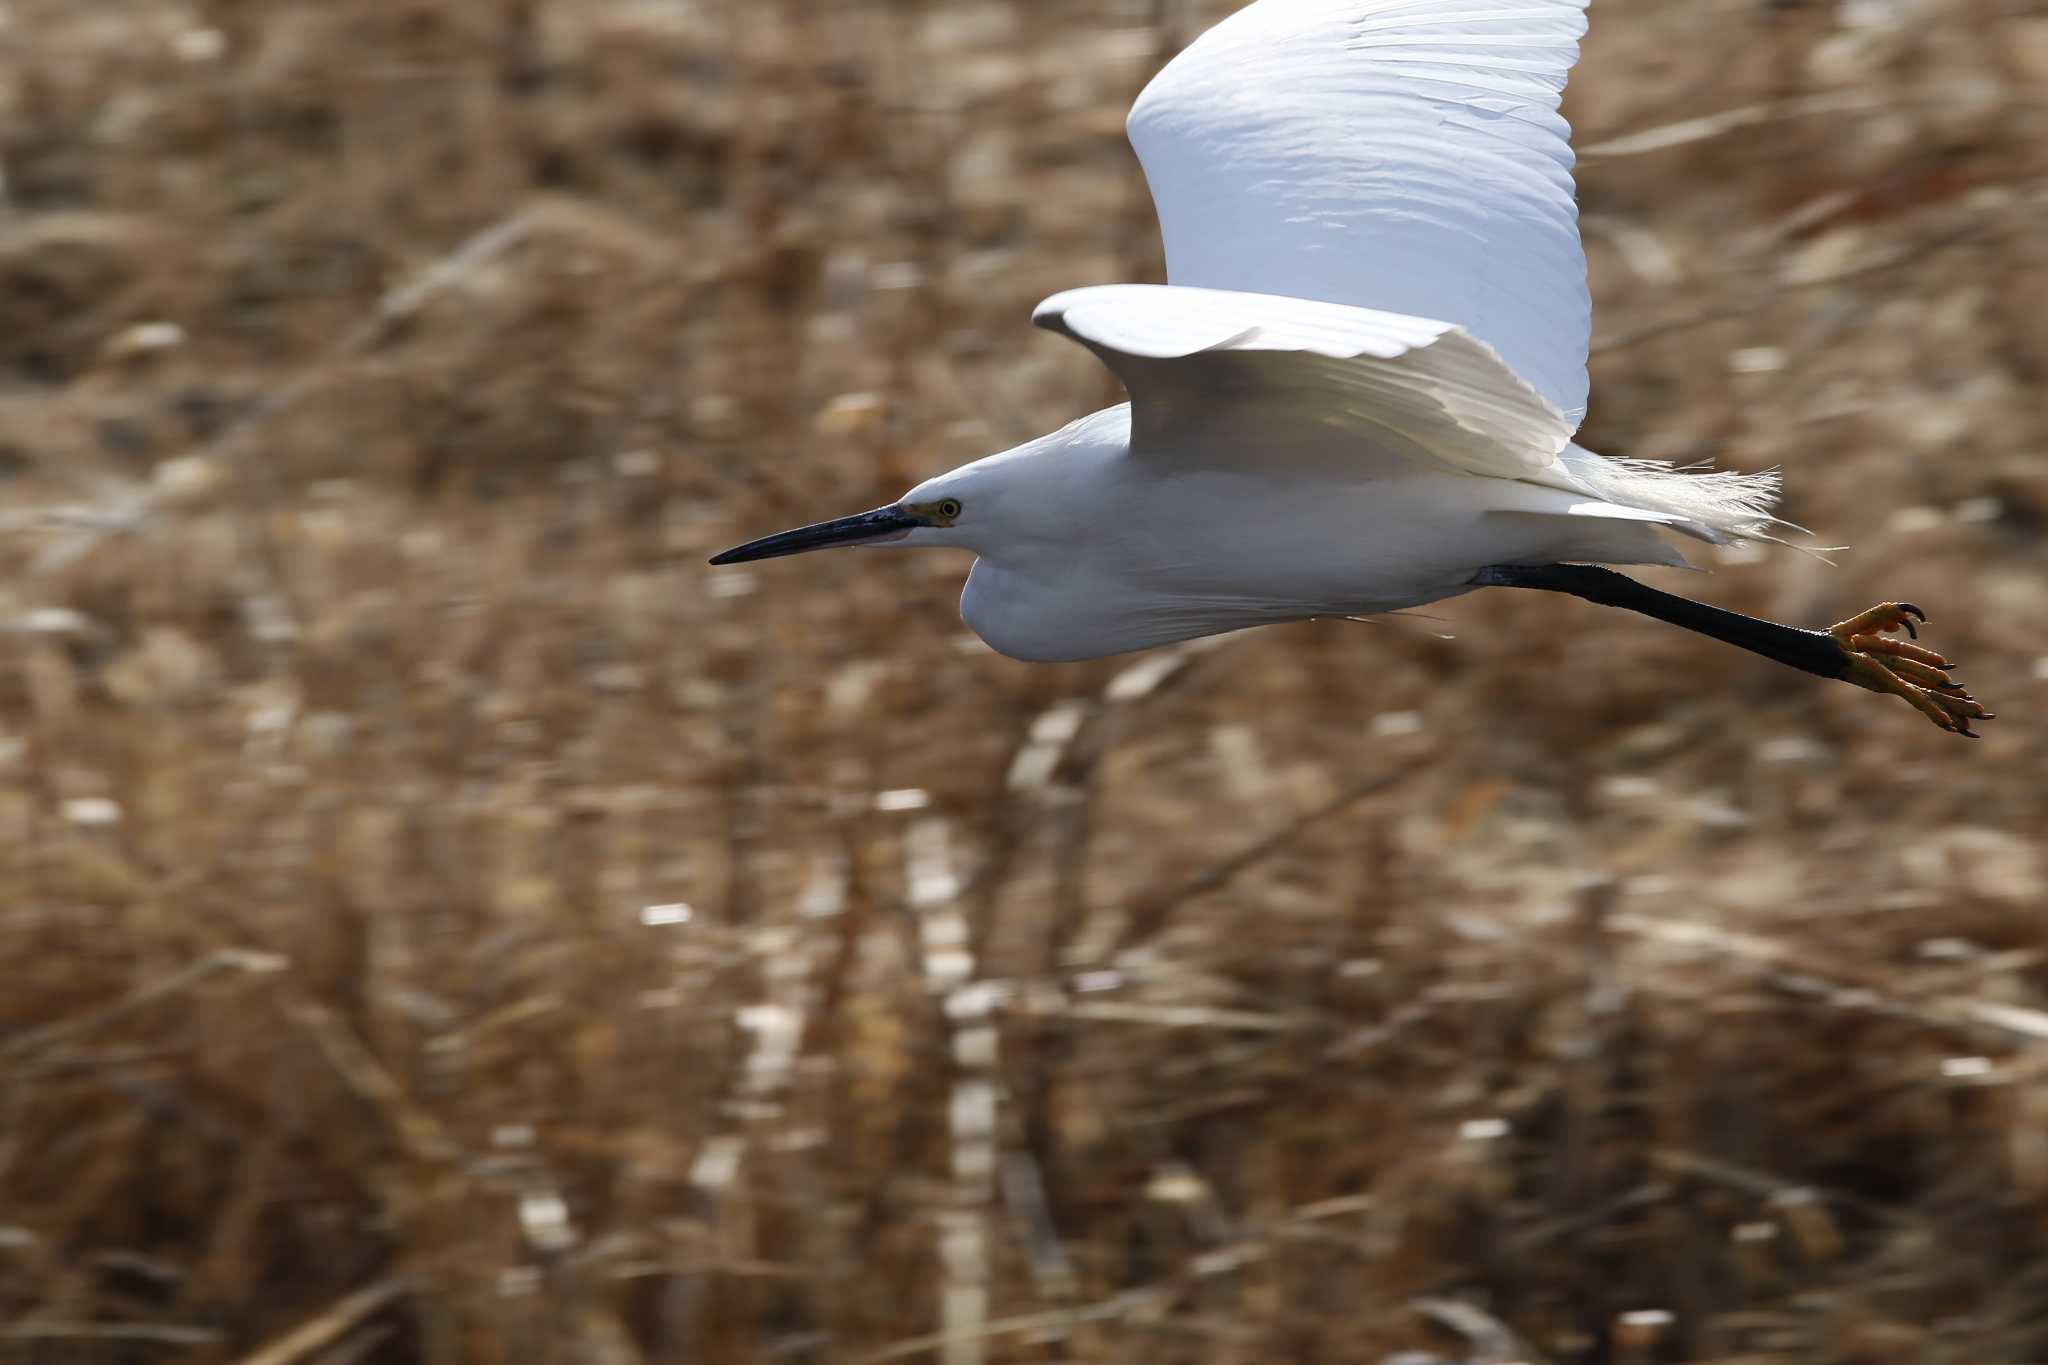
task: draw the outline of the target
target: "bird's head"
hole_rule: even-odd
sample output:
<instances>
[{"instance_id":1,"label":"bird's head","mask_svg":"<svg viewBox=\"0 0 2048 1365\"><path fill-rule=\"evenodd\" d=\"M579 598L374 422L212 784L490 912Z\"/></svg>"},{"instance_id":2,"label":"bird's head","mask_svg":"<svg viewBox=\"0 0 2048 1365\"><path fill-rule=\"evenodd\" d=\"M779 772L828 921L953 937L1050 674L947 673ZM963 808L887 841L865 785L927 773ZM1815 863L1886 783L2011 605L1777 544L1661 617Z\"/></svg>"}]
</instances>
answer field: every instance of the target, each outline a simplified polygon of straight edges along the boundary
<instances>
[{"instance_id":1,"label":"bird's head","mask_svg":"<svg viewBox=\"0 0 2048 1365\"><path fill-rule=\"evenodd\" d=\"M712 557L712 565L738 564L835 547L888 545L958 547L988 555L1069 541L1085 524L1088 483L1080 475L1101 457L1120 453L1128 439L1128 410L1111 409L1054 434L928 479L886 506L756 539Z\"/></svg>"}]
</instances>

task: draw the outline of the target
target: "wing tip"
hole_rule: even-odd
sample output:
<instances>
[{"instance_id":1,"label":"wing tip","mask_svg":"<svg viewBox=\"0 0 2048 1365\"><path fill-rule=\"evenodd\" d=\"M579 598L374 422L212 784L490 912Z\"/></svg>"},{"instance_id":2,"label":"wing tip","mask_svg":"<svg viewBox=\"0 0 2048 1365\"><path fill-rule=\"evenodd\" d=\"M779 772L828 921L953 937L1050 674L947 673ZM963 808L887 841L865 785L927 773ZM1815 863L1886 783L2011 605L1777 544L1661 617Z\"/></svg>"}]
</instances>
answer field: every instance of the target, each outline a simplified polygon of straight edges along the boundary
<instances>
[{"instance_id":1,"label":"wing tip","mask_svg":"<svg viewBox=\"0 0 2048 1365\"><path fill-rule=\"evenodd\" d=\"M1031 323L1038 328L1064 335L1072 335L1066 324L1066 314L1074 291L1068 290L1049 296L1034 307L1031 316Z\"/></svg>"},{"instance_id":2,"label":"wing tip","mask_svg":"<svg viewBox=\"0 0 2048 1365\"><path fill-rule=\"evenodd\" d=\"M1128 303L1156 298L1170 290L1186 295L1212 293L1168 285L1121 283L1078 286L1050 295L1034 307L1031 317L1032 325L1091 345L1095 342L1087 334L1090 325L1084 320L1077 322L1071 315L1092 304L1094 316L1100 321L1104 310L1119 302Z\"/></svg>"}]
</instances>

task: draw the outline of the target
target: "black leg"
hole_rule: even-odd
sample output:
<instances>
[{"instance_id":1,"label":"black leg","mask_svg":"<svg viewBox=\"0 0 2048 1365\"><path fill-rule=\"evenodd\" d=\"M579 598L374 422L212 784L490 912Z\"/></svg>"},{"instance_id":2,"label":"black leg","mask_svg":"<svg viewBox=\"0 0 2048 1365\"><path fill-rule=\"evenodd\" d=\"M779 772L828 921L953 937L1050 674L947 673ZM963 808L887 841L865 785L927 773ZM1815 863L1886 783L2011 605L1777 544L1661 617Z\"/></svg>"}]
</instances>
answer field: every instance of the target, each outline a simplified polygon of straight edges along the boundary
<instances>
[{"instance_id":1,"label":"black leg","mask_svg":"<svg viewBox=\"0 0 2048 1365\"><path fill-rule=\"evenodd\" d=\"M1851 657L1830 635L1755 618L1653 589L1612 570L1588 565L1559 564L1536 566L1498 566L1482 569L1473 580L1476 585L1534 588L1571 594L1592 602L1631 610L1711 637L1824 678L1844 679Z\"/></svg>"},{"instance_id":2,"label":"black leg","mask_svg":"<svg viewBox=\"0 0 2048 1365\"><path fill-rule=\"evenodd\" d=\"M1897 629L1916 636L1915 622L1926 620L1919 608L1905 603L1884 602L1825 631L1807 630L1746 616L1647 587L1609 569L1589 565L1553 564L1532 566L1490 566L1472 578L1472 585L1530 588L1571 594L1595 603L1624 608L1694 631L1821 677L1847 681L1871 691L1900 696L1943 730L1975 738L1972 722L1995 717L1949 676L1950 662L1930 649L1884 636Z\"/></svg>"}]
</instances>

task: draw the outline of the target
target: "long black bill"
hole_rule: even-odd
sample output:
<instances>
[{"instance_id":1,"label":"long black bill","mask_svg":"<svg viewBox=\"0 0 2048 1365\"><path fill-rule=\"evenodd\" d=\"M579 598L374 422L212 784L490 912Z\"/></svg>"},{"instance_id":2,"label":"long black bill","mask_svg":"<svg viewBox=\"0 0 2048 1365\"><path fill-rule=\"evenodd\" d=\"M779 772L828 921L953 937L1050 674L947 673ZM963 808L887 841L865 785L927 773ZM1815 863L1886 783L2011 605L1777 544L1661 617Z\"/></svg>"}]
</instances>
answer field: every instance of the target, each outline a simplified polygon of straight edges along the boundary
<instances>
[{"instance_id":1,"label":"long black bill","mask_svg":"<svg viewBox=\"0 0 2048 1365\"><path fill-rule=\"evenodd\" d=\"M925 523L898 505L893 504L863 513L810 525L758 539L720 553L709 560L712 565L736 564L797 554L825 548L873 543L896 538Z\"/></svg>"}]
</instances>

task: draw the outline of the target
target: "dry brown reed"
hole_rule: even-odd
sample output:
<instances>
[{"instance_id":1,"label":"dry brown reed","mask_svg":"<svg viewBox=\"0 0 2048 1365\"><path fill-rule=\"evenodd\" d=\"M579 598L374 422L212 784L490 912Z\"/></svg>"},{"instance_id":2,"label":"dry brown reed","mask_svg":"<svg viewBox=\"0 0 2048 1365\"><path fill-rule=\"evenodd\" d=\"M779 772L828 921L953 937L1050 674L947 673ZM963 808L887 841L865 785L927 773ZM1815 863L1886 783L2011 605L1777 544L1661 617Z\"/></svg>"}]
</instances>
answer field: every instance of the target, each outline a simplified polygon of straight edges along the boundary
<instances>
[{"instance_id":1,"label":"dry brown reed","mask_svg":"<svg viewBox=\"0 0 2048 1365\"><path fill-rule=\"evenodd\" d=\"M1888 704L1582 604L1484 594L1414 620L1293 627L1138 660L1031 669L980 650L954 615L960 563L882 555L709 574L702 556L745 535L878 502L922 474L1048 429L1113 394L1089 357L1023 322L1054 288L1158 275L1158 252L1120 112L1157 64L1231 0L192 0L8 0L0 24L0 1359L199 1365L896 1361L2020 1362L2048 1357L2048 970L2043 937L2048 581L2048 11L2036 0L1604 0L1571 98L1600 328L1588 445L1618 454L1786 469L1792 516L1847 552L1731 558L1688 586L1726 604L1813 624L1910 594L2006 719L1971 749Z\"/></svg>"}]
</instances>

